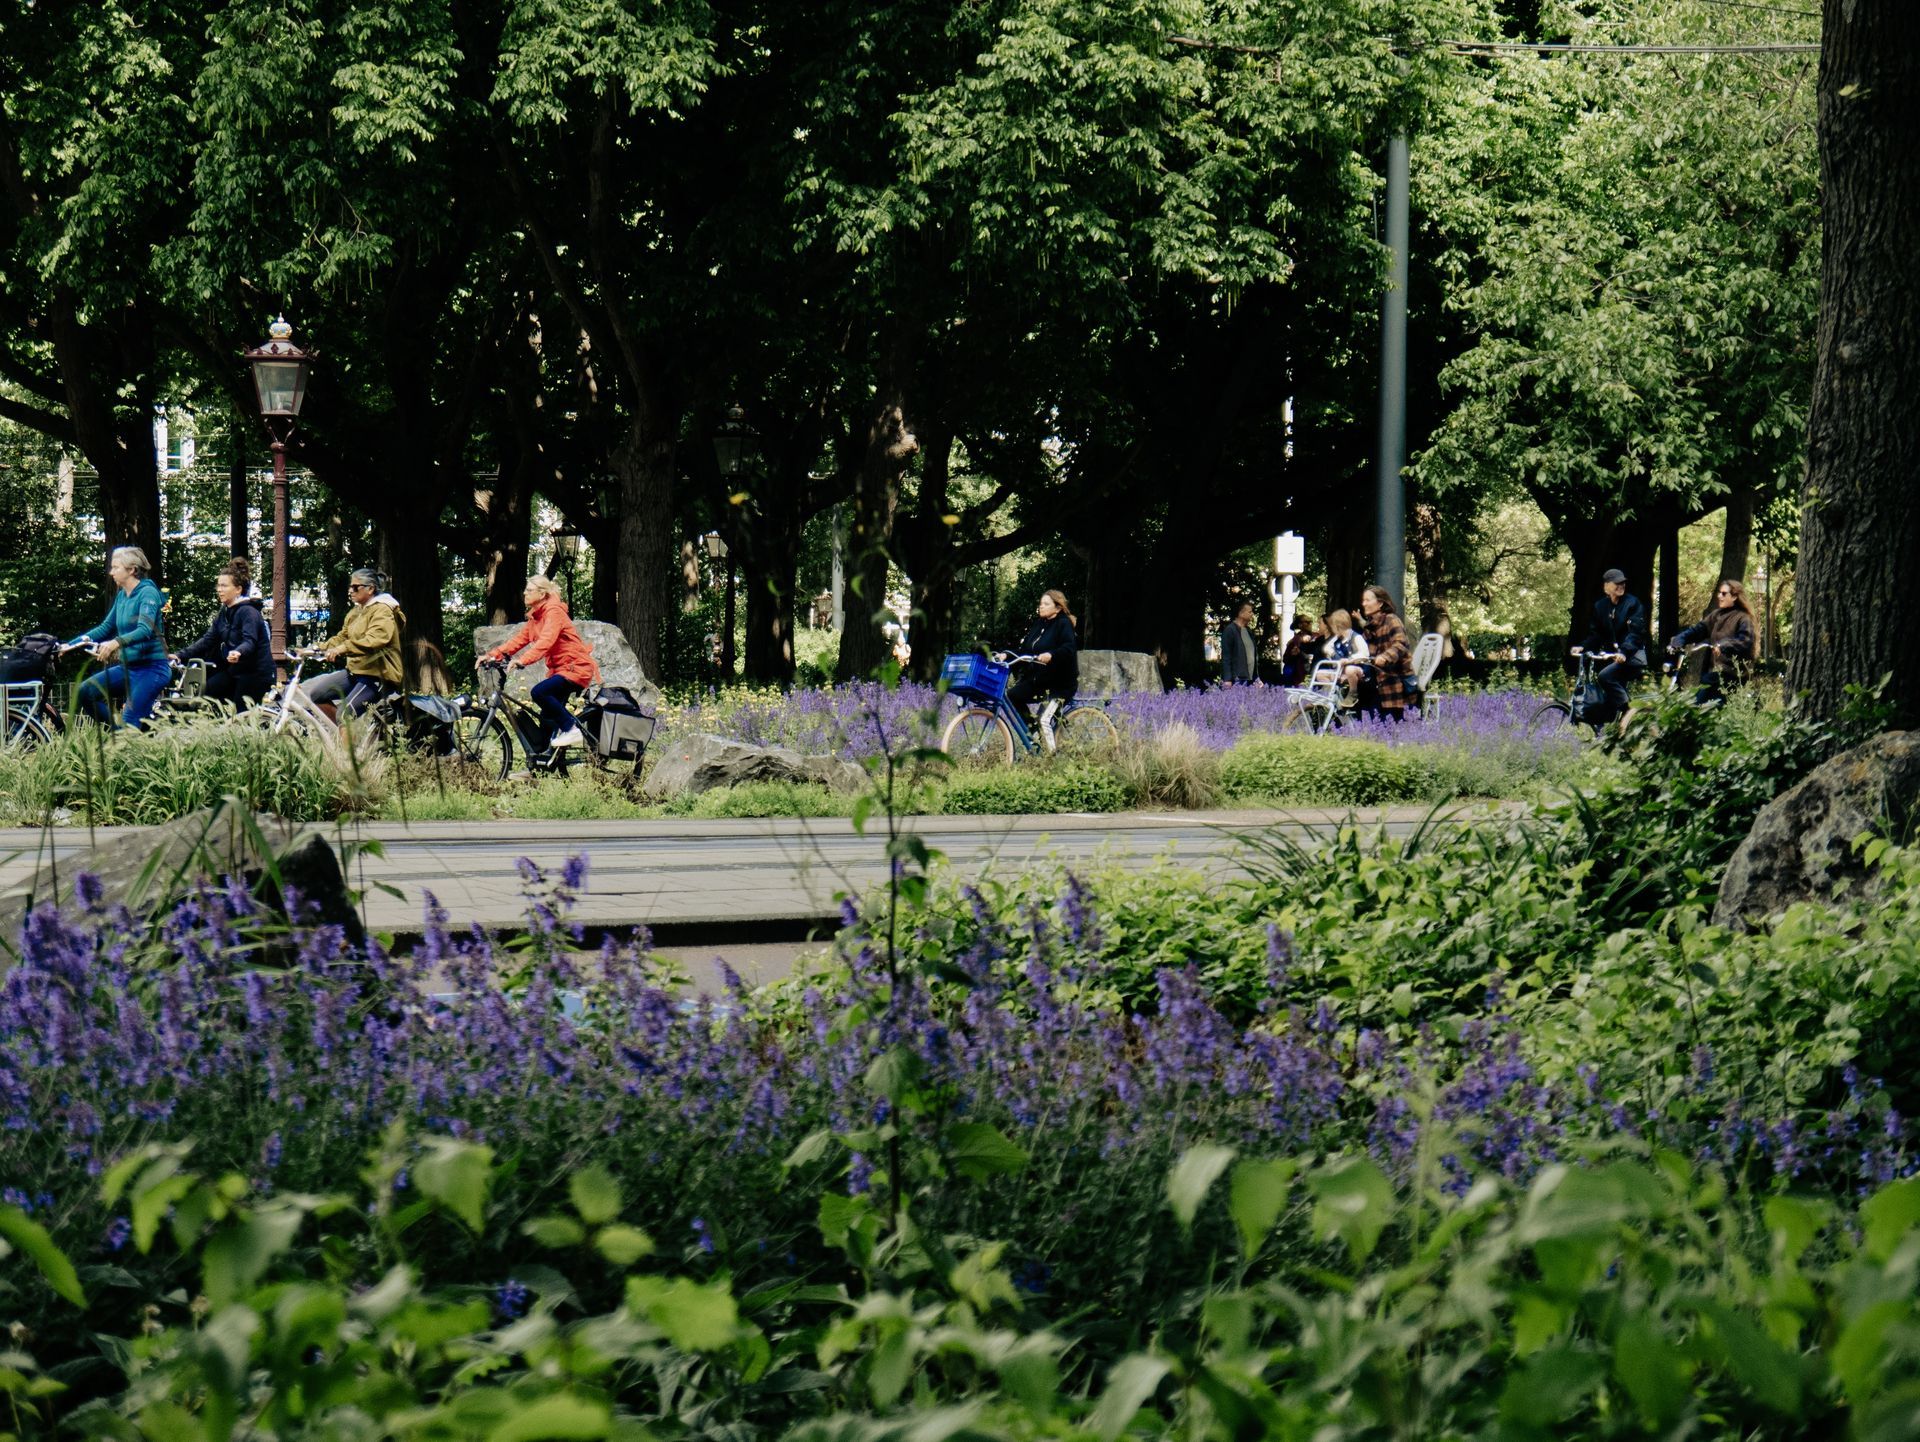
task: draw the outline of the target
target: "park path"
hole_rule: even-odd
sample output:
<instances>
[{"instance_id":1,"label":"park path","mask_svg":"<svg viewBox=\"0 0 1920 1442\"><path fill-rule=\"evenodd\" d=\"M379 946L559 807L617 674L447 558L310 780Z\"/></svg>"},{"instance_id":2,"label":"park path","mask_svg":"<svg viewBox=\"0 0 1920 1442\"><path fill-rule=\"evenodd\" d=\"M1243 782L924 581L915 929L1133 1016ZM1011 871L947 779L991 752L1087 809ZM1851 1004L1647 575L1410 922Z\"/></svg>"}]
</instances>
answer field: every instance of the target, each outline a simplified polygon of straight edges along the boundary
<instances>
[{"instance_id":1,"label":"park path","mask_svg":"<svg viewBox=\"0 0 1920 1442\"><path fill-rule=\"evenodd\" d=\"M860 835L846 819L650 820L611 821L367 822L333 828L347 851L350 883L364 890L366 921L374 931L417 933L427 892L436 897L455 923L513 929L523 918L522 856L554 875L572 854L589 856L588 879L573 916L597 931L648 925L663 948L688 959L736 956L763 977L809 936L826 935L837 921L839 893L866 891L886 880L881 819ZM1305 841L1349 821L1405 835L1427 818L1425 806L989 817L913 817L902 824L943 854L958 876L1015 875L1038 866L1100 862L1135 869L1170 863L1230 875L1242 865L1242 833L1274 828ZM68 826L47 831L0 829L0 891L26 879L51 849L62 863L116 832ZM1484 808L1461 808L1458 815L1484 814Z\"/></svg>"}]
</instances>

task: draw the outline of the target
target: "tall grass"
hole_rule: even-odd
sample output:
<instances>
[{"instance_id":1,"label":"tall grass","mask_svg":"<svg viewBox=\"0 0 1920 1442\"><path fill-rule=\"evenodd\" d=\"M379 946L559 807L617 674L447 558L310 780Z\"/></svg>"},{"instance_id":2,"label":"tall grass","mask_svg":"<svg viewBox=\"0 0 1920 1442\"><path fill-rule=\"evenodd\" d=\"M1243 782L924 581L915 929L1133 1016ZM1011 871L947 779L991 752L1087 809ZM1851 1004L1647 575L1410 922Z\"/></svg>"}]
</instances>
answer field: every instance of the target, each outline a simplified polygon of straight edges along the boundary
<instances>
[{"instance_id":1,"label":"tall grass","mask_svg":"<svg viewBox=\"0 0 1920 1442\"><path fill-rule=\"evenodd\" d=\"M384 757L318 747L298 738L227 725L194 724L161 727L150 733L109 732L81 724L48 744L31 750L0 749L0 821L37 826L65 814L101 825L163 823L232 795L249 807L299 821L322 820L378 806L388 790Z\"/></svg>"}]
</instances>

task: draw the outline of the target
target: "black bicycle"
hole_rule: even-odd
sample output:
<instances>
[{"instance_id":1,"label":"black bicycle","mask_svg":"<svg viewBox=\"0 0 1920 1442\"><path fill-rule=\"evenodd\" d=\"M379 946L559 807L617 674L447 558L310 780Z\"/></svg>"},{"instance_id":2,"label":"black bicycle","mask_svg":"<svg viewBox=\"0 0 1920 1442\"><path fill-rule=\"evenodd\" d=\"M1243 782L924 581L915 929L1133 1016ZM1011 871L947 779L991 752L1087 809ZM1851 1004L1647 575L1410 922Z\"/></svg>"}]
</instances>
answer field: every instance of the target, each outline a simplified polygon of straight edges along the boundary
<instances>
[{"instance_id":1,"label":"black bicycle","mask_svg":"<svg viewBox=\"0 0 1920 1442\"><path fill-rule=\"evenodd\" d=\"M546 721L536 704L507 690L508 663L482 659L478 666L483 682L481 697L462 698L463 715L472 735L479 737L488 759L504 749L498 775L502 780L511 773L511 754L516 741L530 774L567 774L571 763L570 748L545 748ZM622 687L602 685L589 694L573 718L582 736L584 758L597 769L610 771L619 766L629 767L628 785L637 785L642 772L646 745L651 741L657 722Z\"/></svg>"}]
</instances>

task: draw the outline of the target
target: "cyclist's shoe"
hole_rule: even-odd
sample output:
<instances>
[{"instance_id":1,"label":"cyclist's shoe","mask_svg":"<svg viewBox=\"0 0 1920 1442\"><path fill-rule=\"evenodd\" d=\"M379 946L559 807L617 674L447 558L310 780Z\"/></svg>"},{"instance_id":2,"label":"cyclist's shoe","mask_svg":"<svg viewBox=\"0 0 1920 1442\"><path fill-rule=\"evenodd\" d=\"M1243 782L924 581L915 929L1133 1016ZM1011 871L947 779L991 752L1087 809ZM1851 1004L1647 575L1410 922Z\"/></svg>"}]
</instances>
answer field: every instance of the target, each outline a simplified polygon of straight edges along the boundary
<instances>
[{"instance_id":1,"label":"cyclist's shoe","mask_svg":"<svg viewBox=\"0 0 1920 1442\"><path fill-rule=\"evenodd\" d=\"M536 770L550 770L555 768L561 759L557 751L551 748L534 754L531 759L531 766Z\"/></svg>"},{"instance_id":2,"label":"cyclist's shoe","mask_svg":"<svg viewBox=\"0 0 1920 1442\"><path fill-rule=\"evenodd\" d=\"M550 743L552 748L556 750L563 747L584 745L583 736L577 726L571 726L555 735Z\"/></svg>"}]
</instances>

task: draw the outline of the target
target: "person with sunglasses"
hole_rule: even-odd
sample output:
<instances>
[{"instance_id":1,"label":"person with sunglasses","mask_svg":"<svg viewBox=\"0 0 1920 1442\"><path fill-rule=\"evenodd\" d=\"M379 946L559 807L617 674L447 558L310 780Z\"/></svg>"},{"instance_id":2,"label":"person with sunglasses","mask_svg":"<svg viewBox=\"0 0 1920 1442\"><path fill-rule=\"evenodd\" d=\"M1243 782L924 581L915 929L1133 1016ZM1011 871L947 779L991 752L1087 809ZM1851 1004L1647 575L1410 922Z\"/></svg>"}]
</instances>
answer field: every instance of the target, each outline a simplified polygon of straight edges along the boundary
<instances>
[{"instance_id":1,"label":"person with sunglasses","mask_svg":"<svg viewBox=\"0 0 1920 1442\"><path fill-rule=\"evenodd\" d=\"M1677 654L1687 645L1707 643L1701 686L1694 697L1697 705L1715 704L1724 699L1725 692L1743 678L1745 665L1754 659L1756 652L1754 617L1739 580L1725 579L1718 586L1714 601L1701 621L1678 632L1669 640L1668 651Z\"/></svg>"},{"instance_id":2,"label":"person with sunglasses","mask_svg":"<svg viewBox=\"0 0 1920 1442\"><path fill-rule=\"evenodd\" d=\"M384 577L368 567L351 572L348 589L351 606L337 633L320 644L327 661L343 667L303 681L301 690L314 702L338 702L345 715L357 715L375 701L398 690L405 680L400 641L406 619L396 598L384 590Z\"/></svg>"}]
</instances>

